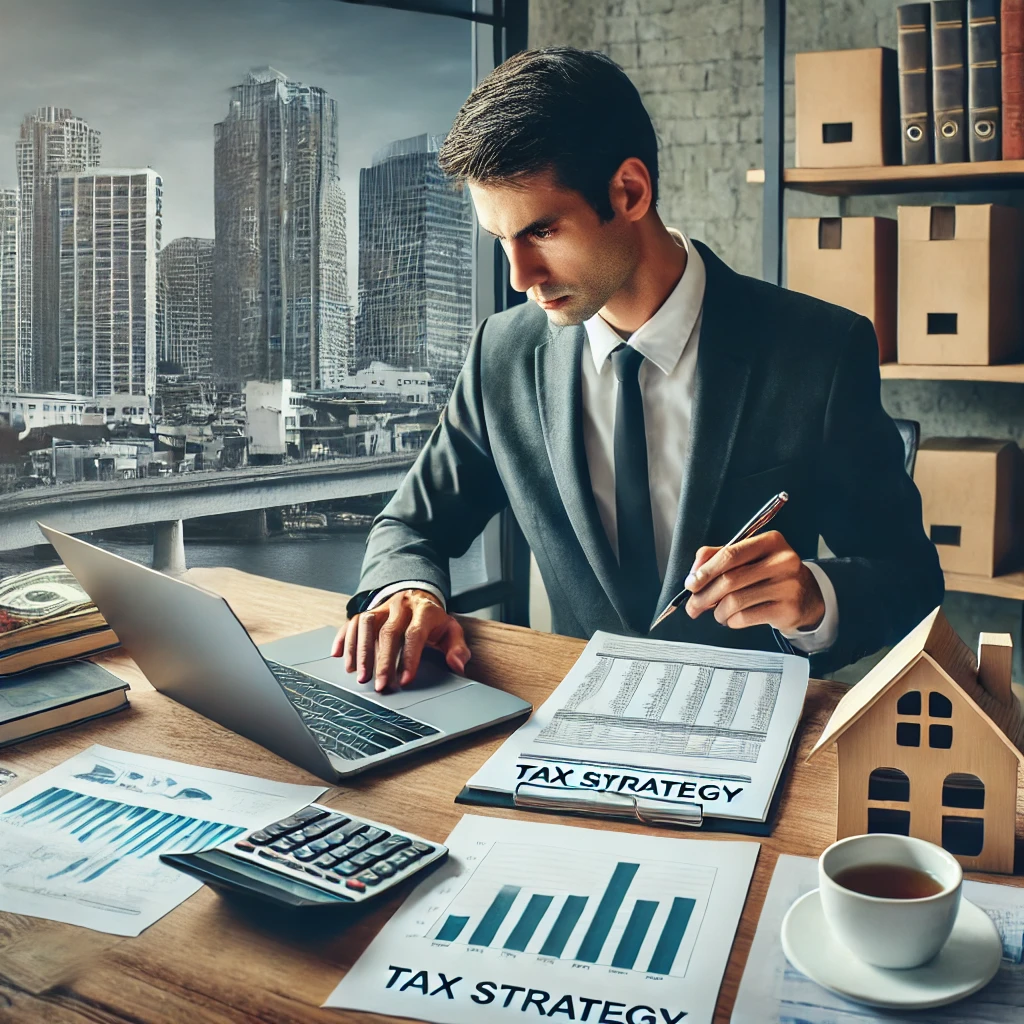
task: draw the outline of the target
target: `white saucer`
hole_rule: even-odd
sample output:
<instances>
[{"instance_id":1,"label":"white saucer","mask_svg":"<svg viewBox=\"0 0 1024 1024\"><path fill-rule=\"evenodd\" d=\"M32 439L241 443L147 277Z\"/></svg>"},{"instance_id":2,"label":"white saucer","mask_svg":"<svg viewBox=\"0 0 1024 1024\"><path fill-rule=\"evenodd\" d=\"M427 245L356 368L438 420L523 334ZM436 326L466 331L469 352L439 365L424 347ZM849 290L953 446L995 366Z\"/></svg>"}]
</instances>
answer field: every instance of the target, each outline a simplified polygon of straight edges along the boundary
<instances>
[{"instance_id":1,"label":"white saucer","mask_svg":"<svg viewBox=\"0 0 1024 1024\"><path fill-rule=\"evenodd\" d=\"M898 970L875 967L859 959L835 938L825 919L817 889L798 899L788 911L781 927L781 941L785 955L795 968L821 986L849 1000L875 1007L904 1010L934 1008L958 1001L982 989L996 975L1002 956L1002 942L998 931L986 913L965 899L961 899L957 920L948 942L932 960L918 968Z\"/></svg>"}]
</instances>

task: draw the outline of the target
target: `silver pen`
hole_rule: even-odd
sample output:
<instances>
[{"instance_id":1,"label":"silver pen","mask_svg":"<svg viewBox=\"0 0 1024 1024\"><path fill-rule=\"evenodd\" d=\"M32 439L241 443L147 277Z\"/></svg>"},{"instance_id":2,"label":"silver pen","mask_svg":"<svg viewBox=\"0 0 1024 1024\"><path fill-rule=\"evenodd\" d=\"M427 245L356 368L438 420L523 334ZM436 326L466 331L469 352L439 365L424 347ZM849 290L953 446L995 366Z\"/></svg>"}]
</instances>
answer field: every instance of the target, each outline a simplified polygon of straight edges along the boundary
<instances>
[{"instance_id":1,"label":"silver pen","mask_svg":"<svg viewBox=\"0 0 1024 1024\"><path fill-rule=\"evenodd\" d=\"M724 546L728 547L750 537L767 524L781 509L788 500L788 493L783 491L769 500ZM658 616L649 628L650 633L682 604L690 594L689 589L685 589L673 597L663 612Z\"/></svg>"}]
</instances>

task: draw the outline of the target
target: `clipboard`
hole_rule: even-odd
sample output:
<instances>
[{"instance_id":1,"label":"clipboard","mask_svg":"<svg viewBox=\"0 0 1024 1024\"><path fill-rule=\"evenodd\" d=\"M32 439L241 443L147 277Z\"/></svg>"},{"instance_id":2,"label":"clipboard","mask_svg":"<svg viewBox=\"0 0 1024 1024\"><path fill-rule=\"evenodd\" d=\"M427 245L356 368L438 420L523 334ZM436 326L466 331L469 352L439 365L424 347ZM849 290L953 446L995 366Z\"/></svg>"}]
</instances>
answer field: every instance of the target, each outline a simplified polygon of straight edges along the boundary
<instances>
[{"instance_id":1,"label":"clipboard","mask_svg":"<svg viewBox=\"0 0 1024 1024\"><path fill-rule=\"evenodd\" d=\"M650 826L666 826L698 831L709 831L766 837L771 835L778 815L784 789L795 759L797 745L795 741L791 746L771 799L765 821L753 821L703 814L702 804L643 797L639 799L634 795L520 783L512 793L502 793L465 786L455 798L457 804L542 811L548 813L627 820Z\"/></svg>"}]
</instances>

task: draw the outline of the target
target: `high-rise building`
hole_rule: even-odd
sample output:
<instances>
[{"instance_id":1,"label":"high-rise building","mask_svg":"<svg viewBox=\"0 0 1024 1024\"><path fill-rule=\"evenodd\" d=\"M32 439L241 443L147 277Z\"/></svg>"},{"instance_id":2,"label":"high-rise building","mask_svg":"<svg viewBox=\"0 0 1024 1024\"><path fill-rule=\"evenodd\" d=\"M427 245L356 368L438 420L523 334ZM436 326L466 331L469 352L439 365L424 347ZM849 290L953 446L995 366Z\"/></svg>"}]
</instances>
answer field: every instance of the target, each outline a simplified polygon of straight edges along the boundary
<instances>
[{"instance_id":1,"label":"high-rise building","mask_svg":"<svg viewBox=\"0 0 1024 1024\"><path fill-rule=\"evenodd\" d=\"M17 229L18 191L14 189L0 189L0 394L19 392L29 379L27 361L22 359L23 351L19 345L18 302L18 233Z\"/></svg>"},{"instance_id":2,"label":"high-rise building","mask_svg":"<svg viewBox=\"0 0 1024 1024\"><path fill-rule=\"evenodd\" d=\"M111 394L154 395L156 379L156 274L162 212L162 178L152 169L96 169L59 175L59 389L64 392L99 396Z\"/></svg>"},{"instance_id":3,"label":"high-rise building","mask_svg":"<svg viewBox=\"0 0 1024 1024\"><path fill-rule=\"evenodd\" d=\"M157 357L159 361L174 364L184 373L194 377L209 377L212 372L212 310L214 239L181 236L167 244L159 253L157 259Z\"/></svg>"},{"instance_id":4,"label":"high-rise building","mask_svg":"<svg viewBox=\"0 0 1024 1024\"><path fill-rule=\"evenodd\" d=\"M58 178L61 173L74 172L98 165L100 158L100 133L66 108L43 107L24 118L15 146L20 200L18 240L19 256L19 347L30 370L32 389L49 392L57 387L59 371L58 328L59 253Z\"/></svg>"},{"instance_id":5,"label":"high-rise building","mask_svg":"<svg viewBox=\"0 0 1024 1024\"><path fill-rule=\"evenodd\" d=\"M270 68L250 72L243 83L232 88L227 117L215 126L214 373L221 381L240 384L247 380L291 379L297 391L329 386L345 375L351 322L347 285L344 196L338 180L337 104L322 88L303 85Z\"/></svg>"},{"instance_id":6,"label":"high-rise building","mask_svg":"<svg viewBox=\"0 0 1024 1024\"><path fill-rule=\"evenodd\" d=\"M373 155L372 166L360 171L359 232L359 298L354 361L360 369L377 360L395 367L429 371L438 382L451 383L464 362L473 326L473 223L469 194L446 178L438 165L437 154L442 137L423 135L394 142Z\"/></svg>"}]
</instances>

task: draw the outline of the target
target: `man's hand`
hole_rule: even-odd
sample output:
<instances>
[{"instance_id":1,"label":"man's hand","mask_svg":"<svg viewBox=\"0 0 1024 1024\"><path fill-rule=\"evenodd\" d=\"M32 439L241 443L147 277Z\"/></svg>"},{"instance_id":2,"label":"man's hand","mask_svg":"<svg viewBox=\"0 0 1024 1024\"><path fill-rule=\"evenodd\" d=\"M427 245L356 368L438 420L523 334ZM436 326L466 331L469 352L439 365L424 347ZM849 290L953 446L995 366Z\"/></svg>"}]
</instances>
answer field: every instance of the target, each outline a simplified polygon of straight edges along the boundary
<instances>
[{"instance_id":1,"label":"man's hand","mask_svg":"<svg viewBox=\"0 0 1024 1024\"><path fill-rule=\"evenodd\" d=\"M425 644L438 649L445 654L447 664L453 671L462 673L471 655L461 626L441 605L433 594L420 590L411 589L397 592L376 608L356 615L337 633L330 656L337 657L344 653L346 672L358 671L358 682L365 683L375 676L375 691L382 692L394 681L399 654L403 658L399 685L404 686L415 677Z\"/></svg>"},{"instance_id":2,"label":"man's hand","mask_svg":"<svg viewBox=\"0 0 1024 1024\"><path fill-rule=\"evenodd\" d=\"M824 599L815 577L778 531L768 531L726 547L701 547L684 585L692 592L685 607L692 619L713 608L717 622L735 629L766 623L784 633L794 633L801 629L813 629L821 623L825 613Z\"/></svg>"}]
</instances>

